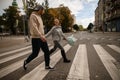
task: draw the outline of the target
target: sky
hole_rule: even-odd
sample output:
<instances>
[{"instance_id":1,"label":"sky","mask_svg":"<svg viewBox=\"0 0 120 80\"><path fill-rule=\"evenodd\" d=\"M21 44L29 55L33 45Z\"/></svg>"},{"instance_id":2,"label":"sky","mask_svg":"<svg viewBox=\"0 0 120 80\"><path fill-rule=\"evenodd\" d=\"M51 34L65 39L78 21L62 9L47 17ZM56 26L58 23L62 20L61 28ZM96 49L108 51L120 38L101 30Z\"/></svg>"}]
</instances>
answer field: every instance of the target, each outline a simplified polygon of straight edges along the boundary
<instances>
[{"instance_id":1,"label":"sky","mask_svg":"<svg viewBox=\"0 0 120 80\"><path fill-rule=\"evenodd\" d=\"M52 8L59 7L60 4L64 4L64 6L66 6L72 11L70 12L76 16L76 24L81 25L83 25L85 29L87 27L90 22L92 22L93 23L95 19L95 10L97 6L98 2L98 0L48 0L49 4L49 7ZM3 11L4 13L3 9L8 8L9 5L12 5L12 1L14 0L0 0L0 15L2 15ZM21 7L23 6L22 1L23 0L15 0L18 2L18 6ZM45 1L43 0L36 0L37 2L41 4L41 3Z\"/></svg>"}]
</instances>

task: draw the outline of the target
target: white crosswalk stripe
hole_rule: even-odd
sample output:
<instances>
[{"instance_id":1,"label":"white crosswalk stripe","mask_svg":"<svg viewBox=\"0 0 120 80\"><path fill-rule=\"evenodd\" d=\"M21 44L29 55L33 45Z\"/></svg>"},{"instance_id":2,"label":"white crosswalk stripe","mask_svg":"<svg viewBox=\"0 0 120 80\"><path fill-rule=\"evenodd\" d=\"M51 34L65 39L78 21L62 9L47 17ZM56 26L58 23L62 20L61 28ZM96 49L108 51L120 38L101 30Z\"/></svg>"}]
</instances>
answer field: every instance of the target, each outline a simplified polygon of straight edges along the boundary
<instances>
[{"instance_id":1,"label":"white crosswalk stripe","mask_svg":"<svg viewBox=\"0 0 120 80\"><path fill-rule=\"evenodd\" d=\"M85 44L78 44L77 51L75 51L75 56L74 58L68 74L67 75L66 80L90 80L90 72L89 68L90 69L88 65L89 64L88 61L87 45ZM114 80L120 80L120 72L119 70L114 63L116 63L117 62L115 58L110 55L111 54L107 52L104 48L104 47L99 44L93 44L93 48L94 48L96 52L95 52L98 56L102 62L102 63L106 69L107 71L110 75L110 77ZM42 63L33 69L28 73L25 73L27 74L21 76L20 79L21 80L42 80L48 73L49 75L50 70L46 70L44 69L45 67L45 62L42 62ZM25 47L17 50L12 50L14 51L6 52L4 55L3 52L0 56L0 57L4 56L4 58L0 59L0 66L3 62L4 63L17 58L22 56L26 56L24 55L31 53L31 46L27 46L29 47ZM0 78L4 77L5 76L7 77L8 74L13 73L14 73L14 71L22 67L23 66L23 62L25 59L26 58L22 58L21 60L14 62L11 64L0 69ZM50 64L52 67L56 66L59 61L60 61L62 57L61 58L60 50L58 50L58 51L54 53L56 54L51 55L51 59ZM118 46L114 45L108 45L106 46L111 48L110 49L115 51L119 53L120 53L120 48ZM65 51L67 52L73 47L68 44L64 46ZM43 52L41 51L37 58L35 59L37 59L42 56L43 56ZM12 54L15 53L18 52L17 54ZM50 47L50 48L51 49L53 46ZM25 50L24 51L24 52L21 51ZM21 52L23 53L20 53ZM11 54L13 55L10 55ZM8 55L10 56L7 56ZM8 57L5 57L6 56Z\"/></svg>"},{"instance_id":2,"label":"white crosswalk stripe","mask_svg":"<svg viewBox=\"0 0 120 80\"><path fill-rule=\"evenodd\" d=\"M7 52L2 53L1 52L0 57L3 56L14 53L24 50L31 48L31 46L28 46L26 47L14 50Z\"/></svg>"},{"instance_id":3,"label":"white crosswalk stripe","mask_svg":"<svg viewBox=\"0 0 120 80\"><path fill-rule=\"evenodd\" d=\"M21 67L22 67L23 63L23 61L26 59L22 59L22 60L16 62L8 66L3 68L3 69L0 70L0 78L16 70ZM38 57L42 56L43 55L41 51Z\"/></svg>"},{"instance_id":4,"label":"white crosswalk stripe","mask_svg":"<svg viewBox=\"0 0 120 80\"><path fill-rule=\"evenodd\" d=\"M120 53L120 48L118 46L112 45L108 45L108 46L117 52Z\"/></svg>"},{"instance_id":5,"label":"white crosswalk stripe","mask_svg":"<svg viewBox=\"0 0 120 80\"><path fill-rule=\"evenodd\" d=\"M32 52L33 51L30 50L20 53L10 56L6 57L7 58L0 59L0 64L2 64L3 63L11 60L17 58L21 56L23 56Z\"/></svg>"},{"instance_id":6,"label":"white crosswalk stripe","mask_svg":"<svg viewBox=\"0 0 120 80\"><path fill-rule=\"evenodd\" d=\"M106 50L99 45L93 45L97 53L104 65L107 70L111 76L113 80L120 80L120 73L116 67L113 63L114 62L116 62L116 60L110 55L109 54Z\"/></svg>"},{"instance_id":7,"label":"white crosswalk stripe","mask_svg":"<svg viewBox=\"0 0 120 80\"><path fill-rule=\"evenodd\" d=\"M6 52L1 53L0 56L0 57L5 56L9 54L11 54L19 52L27 49L31 49L32 48L31 44L30 46L28 46L18 49ZM48 44L49 47L51 44Z\"/></svg>"},{"instance_id":8,"label":"white crosswalk stripe","mask_svg":"<svg viewBox=\"0 0 120 80\"><path fill-rule=\"evenodd\" d=\"M44 67L45 63L44 62L42 63L29 73L22 77L20 80L41 80L46 76L49 71L50 70L45 70ZM53 55L51 57L51 64L49 65L55 66L57 62L61 59L61 55L59 50L58 52L57 52ZM69 45L67 45L64 47L66 52L72 47Z\"/></svg>"},{"instance_id":9,"label":"white crosswalk stripe","mask_svg":"<svg viewBox=\"0 0 120 80\"><path fill-rule=\"evenodd\" d=\"M6 67L3 68L3 69L0 70L0 78L14 71L23 66L23 62L25 59L22 59L23 60L18 61ZM43 55L43 52L42 51L39 53L38 57L42 56ZM22 54L26 54L26 53L22 53ZM51 49L53 46L50 47ZM29 51L31 53L31 50ZM28 54L28 53L27 53Z\"/></svg>"},{"instance_id":10,"label":"white crosswalk stripe","mask_svg":"<svg viewBox=\"0 0 120 80\"><path fill-rule=\"evenodd\" d=\"M87 52L86 45L84 44L83 44L79 45L79 46L76 53L74 60L69 73L67 79L68 80L90 80L89 76L90 78L89 72L88 63L87 56Z\"/></svg>"}]
</instances>

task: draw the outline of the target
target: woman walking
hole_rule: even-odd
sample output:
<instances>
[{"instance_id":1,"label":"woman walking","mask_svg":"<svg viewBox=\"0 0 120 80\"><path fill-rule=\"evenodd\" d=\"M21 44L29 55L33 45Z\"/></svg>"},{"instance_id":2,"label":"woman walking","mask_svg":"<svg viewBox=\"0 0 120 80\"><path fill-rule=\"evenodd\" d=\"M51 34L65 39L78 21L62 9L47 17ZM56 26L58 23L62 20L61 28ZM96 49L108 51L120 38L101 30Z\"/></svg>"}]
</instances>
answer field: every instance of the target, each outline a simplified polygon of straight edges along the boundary
<instances>
[{"instance_id":1,"label":"woman walking","mask_svg":"<svg viewBox=\"0 0 120 80\"><path fill-rule=\"evenodd\" d=\"M65 36L62 31L59 20L58 19L54 19L54 24L55 24L52 28L45 36L47 37L51 35L52 35L53 43L54 43L54 47L50 50L50 54L53 53L58 47L61 51L61 53L63 60L63 62L68 63L71 61L67 59L64 48L62 46L60 43L62 39L62 37L66 40L67 40Z\"/></svg>"}]
</instances>

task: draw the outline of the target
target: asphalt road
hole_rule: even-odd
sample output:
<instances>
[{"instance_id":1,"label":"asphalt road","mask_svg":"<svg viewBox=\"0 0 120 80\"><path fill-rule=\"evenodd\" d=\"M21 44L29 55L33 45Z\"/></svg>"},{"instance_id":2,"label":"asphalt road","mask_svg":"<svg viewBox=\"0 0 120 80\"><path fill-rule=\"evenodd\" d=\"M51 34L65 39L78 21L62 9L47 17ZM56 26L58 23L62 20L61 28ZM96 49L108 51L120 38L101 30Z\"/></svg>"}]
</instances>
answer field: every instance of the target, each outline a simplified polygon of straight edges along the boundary
<instances>
[{"instance_id":1,"label":"asphalt road","mask_svg":"<svg viewBox=\"0 0 120 80\"><path fill-rule=\"evenodd\" d=\"M90 33L82 31L81 32L71 33L67 33L64 35L69 36L72 34L73 34L76 39L77 37L77 40L74 45L75 46L70 46L67 42L63 40L62 43L66 52L67 57L72 61L69 63L64 63L62 59L58 48L51 56L51 65L55 67L55 70L53 71L48 71L44 70L44 65L43 60L44 62L43 52L40 52L39 56L35 59L29 64L28 63L28 67L27 71L24 71L22 65L24 60L31 52L31 45L23 46L16 48L17 51L12 50L8 51L5 51L8 53L1 53L0 56L0 80L120 80L120 33L114 32L106 32L104 33L100 32ZM52 42L51 37L48 38L48 42L50 45L49 49L50 48L54 47ZM17 50L20 48L22 50ZM13 51L15 52L10 52Z\"/></svg>"}]
</instances>

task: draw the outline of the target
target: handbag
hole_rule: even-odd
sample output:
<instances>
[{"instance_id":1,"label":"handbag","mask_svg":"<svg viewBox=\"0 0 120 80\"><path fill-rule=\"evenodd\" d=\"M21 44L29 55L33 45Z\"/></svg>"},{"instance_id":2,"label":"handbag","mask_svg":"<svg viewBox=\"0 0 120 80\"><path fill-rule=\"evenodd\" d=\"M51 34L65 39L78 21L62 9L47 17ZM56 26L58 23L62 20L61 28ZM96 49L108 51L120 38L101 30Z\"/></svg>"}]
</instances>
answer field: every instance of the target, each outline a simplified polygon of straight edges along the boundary
<instances>
[{"instance_id":1,"label":"handbag","mask_svg":"<svg viewBox=\"0 0 120 80\"><path fill-rule=\"evenodd\" d=\"M78 40L72 35L68 37L67 38L68 44L72 46L74 45L74 43Z\"/></svg>"}]
</instances>

